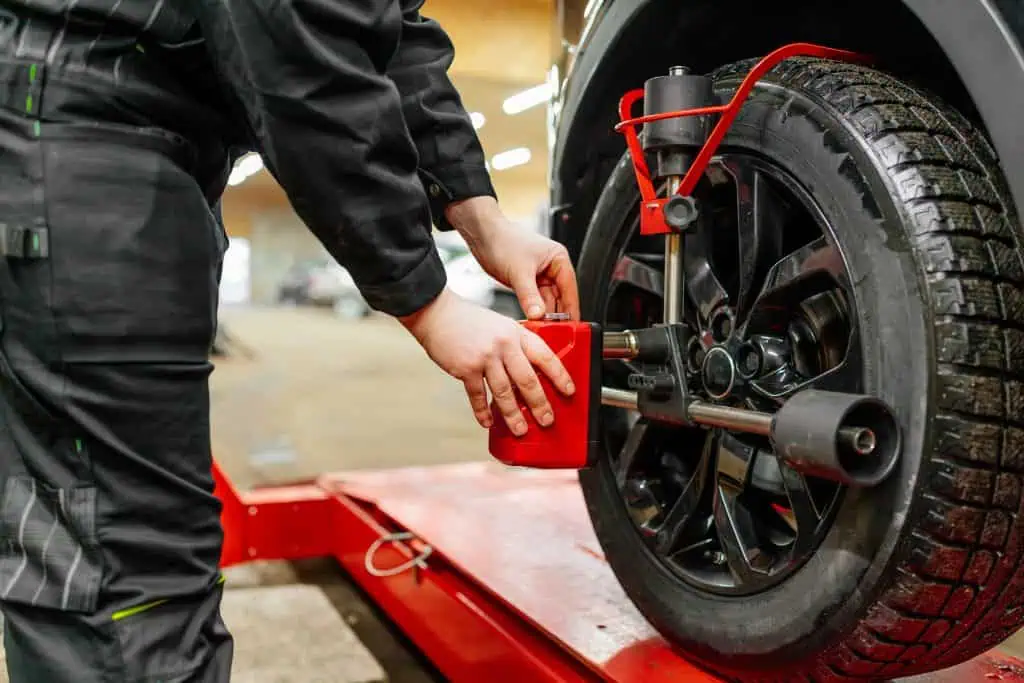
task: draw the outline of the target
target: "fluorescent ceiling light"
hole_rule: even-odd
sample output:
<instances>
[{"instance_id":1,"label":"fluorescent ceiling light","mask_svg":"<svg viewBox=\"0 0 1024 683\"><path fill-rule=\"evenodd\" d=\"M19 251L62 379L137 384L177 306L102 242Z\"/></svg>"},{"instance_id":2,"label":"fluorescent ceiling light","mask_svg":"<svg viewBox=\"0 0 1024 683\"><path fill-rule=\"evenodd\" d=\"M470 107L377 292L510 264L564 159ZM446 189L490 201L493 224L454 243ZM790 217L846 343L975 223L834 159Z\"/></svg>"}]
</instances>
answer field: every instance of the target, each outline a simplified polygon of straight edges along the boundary
<instances>
[{"instance_id":1,"label":"fluorescent ceiling light","mask_svg":"<svg viewBox=\"0 0 1024 683\"><path fill-rule=\"evenodd\" d=\"M261 156L254 153L250 153L240 158L236 163L229 177L228 182L229 186L235 186L240 184L250 177L263 169L264 165Z\"/></svg>"},{"instance_id":2,"label":"fluorescent ceiling light","mask_svg":"<svg viewBox=\"0 0 1024 683\"><path fill-rule=\"evenodd\" d=\"M513 115L520 113L550 100L552 91L549 83L545 83L520 92L507 98L503 103L503 110L506 114Z\"/></svg>"},{"instance_id":3,"label":"fluorescent ceiling light","mask_svg":"<svg viewBox=\"0 0 1024 683\"><path fill-rule=\"evenodd\" d=\"M529 162L531 158L531 153L529 149L524 147L511 149L497 154L491 159L491 164L494 169L498 171L504 170L525 164Z\"/></svg>"},{"instance_id":4,"label":"fluorescent ceiling light","mask_svg":"<svg viewBox=\"0 0 1024 683\"><path fill-rule=\"evenodd\" d=\"M485 116L479 112L471 112L470 116L472 123L475 129L479 129L485 124L486 120Z\"/></svg>"}]
</instances>

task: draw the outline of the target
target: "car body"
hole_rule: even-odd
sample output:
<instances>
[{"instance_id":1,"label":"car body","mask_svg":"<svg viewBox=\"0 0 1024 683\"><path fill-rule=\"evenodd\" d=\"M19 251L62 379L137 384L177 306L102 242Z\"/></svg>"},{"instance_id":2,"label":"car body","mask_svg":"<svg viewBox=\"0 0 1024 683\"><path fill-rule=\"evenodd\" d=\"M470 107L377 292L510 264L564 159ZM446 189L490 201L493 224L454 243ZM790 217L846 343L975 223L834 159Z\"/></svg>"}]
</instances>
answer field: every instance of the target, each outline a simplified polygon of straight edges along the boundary
<instances>
[{"instance_id":1,"label":"car body","mask_svg":"<svg viewBox=\"0 0 1024 683\"><path fill-rule=\"evenodd\" d=\"M725 63L758 56L789 42L806 41L869 54L879 68L929 90L959 109L986 131L1000 159L1017 206L1024 206L1024 139L1020 125L1024 102L1024 4L1021 0L889 0L777 0L770 2L727 0L557 0L556 55L549 77L553 92L549 118L551 234L577 255L598 193L624 148L622 137L613 131L619 98L630 89L642 87L647 78L665 73L671 65L682 64L700 73Z\"/></svg>"}]
</instances>

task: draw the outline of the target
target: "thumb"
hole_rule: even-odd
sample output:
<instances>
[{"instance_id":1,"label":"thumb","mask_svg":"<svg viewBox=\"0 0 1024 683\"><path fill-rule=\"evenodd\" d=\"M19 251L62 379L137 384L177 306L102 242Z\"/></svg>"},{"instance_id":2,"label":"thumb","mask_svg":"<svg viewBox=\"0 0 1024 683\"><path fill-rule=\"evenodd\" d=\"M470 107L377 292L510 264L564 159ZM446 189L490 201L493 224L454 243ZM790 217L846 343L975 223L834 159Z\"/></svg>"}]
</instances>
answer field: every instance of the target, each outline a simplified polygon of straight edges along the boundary
<instances>
[{"instance_id":1,"label":"thumb","mask_svg":"<svg viewBox=\"0 0 1024 683\"><path fill-rule=\"evenodd\" d=\"M512 284L520 305L529 320L534 320L543 318L546 308L534 275L517 278Z\"/></svg>"}]
</instances>

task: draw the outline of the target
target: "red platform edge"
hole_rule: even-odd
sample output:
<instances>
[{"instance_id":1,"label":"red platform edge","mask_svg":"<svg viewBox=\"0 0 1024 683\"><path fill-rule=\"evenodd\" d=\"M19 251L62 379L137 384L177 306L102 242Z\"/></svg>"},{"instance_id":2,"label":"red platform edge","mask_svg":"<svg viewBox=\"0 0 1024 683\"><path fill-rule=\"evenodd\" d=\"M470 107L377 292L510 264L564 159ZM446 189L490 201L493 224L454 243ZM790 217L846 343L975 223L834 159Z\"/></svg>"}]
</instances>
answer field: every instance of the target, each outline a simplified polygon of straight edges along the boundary
<instances>
[{"instance_id":1,"label":"red platform edge","mask_svg":"<svg viewBox=\"0 0 1024 683\"><path fill-rule=\"evenodd\" d=\"M318 483L239 492L215 462L214 467L215 493L223 502L222 521L225 535L222 568L255 560L302 559L333 556L347 573L359 584L445 676L455 683L501 683L598 681L598 677L493 600L472 581L435 552L427 570L416 570L382 578L370 574L365 567L365 555L375 540L402 530L372 505L340 493L329 493ZM415 557L423 548L417 541L383 545L373 560L378 567L395 567Z\"/></svg>"},{"instance_id":2,"label":"red platform edge","mask_svg":"<svg viewBox=\"0 0 1024 683\"><path fill-rule=\"evenodd\" d=\"M260 560L292 560L332 556L452 683L524 683L605 681L655 683L659 682L714 683L717 678L686 662L660 639L639 635L605 661L591 661L544 629L463 567L465 563L434 548L424 566L390 576L376 576L367 570L365 557L373 544L393 533L417 530L404 528L388 513L387 502L400 513L403 504L435 505L428 495L419 500L399 483L375 504L373 491L387 491L391 479L402 480L402 470L323 475L314 482L240 492L214 463L215 493L223 503L222 522L225 534L222 567ZM949 671L907 680L907 683L977 683L992 681L1024 681L1024 662L994 651ZM409 562L424 550L429 538L383 544L374 556L374 566L388 568ZM453 470L441 466L417 469L415 478L431 477L442 482ZM434 525L449 525L451 512L461 504L453 500ZM571 610L572 597L552 594L548 599ZM593 550L579 546L584 551L597 557Z\"/></svg>"}]
</instances>

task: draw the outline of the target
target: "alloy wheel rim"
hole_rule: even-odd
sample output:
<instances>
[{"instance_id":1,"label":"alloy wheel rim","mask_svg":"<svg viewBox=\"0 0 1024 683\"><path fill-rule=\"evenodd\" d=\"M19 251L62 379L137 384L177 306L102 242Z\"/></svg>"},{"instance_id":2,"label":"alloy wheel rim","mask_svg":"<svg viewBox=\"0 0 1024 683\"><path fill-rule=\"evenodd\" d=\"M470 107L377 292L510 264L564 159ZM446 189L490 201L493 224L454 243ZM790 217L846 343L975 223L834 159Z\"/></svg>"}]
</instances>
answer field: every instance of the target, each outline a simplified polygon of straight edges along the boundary
<instances>
[{"instance_id":1,"label":"alloy wheel rim","mask_svg":"<svg viewBox=\"0 0 1024 683\"><path fill-rule=\"evenodd\" d=\"M863 373L855 303L844 259L833 228L805 188L778 165L757 155L735 152L715 157L696 192L703 213L698 226L685 240L685 320L695 334L687 351L688 383L697 398L714 403L773 411L794 392L805 387L856 393L862 390ZM787 579L815 553L830 530L845 490L838 484L801 475L774 457L768 439L725 431L669 427L620 408L603 407L602 437L622 500L647 549L674 574L698 590L725 595L748 595L767 590ZM638 236L638 215L635 209L621 228L627 231L602 293L602 322L608 330L648 326L661 321L663 238ZM626 360L605 361L605 385L625 389L628 375L640 369Z\"/></svg>"}]
</instances>

